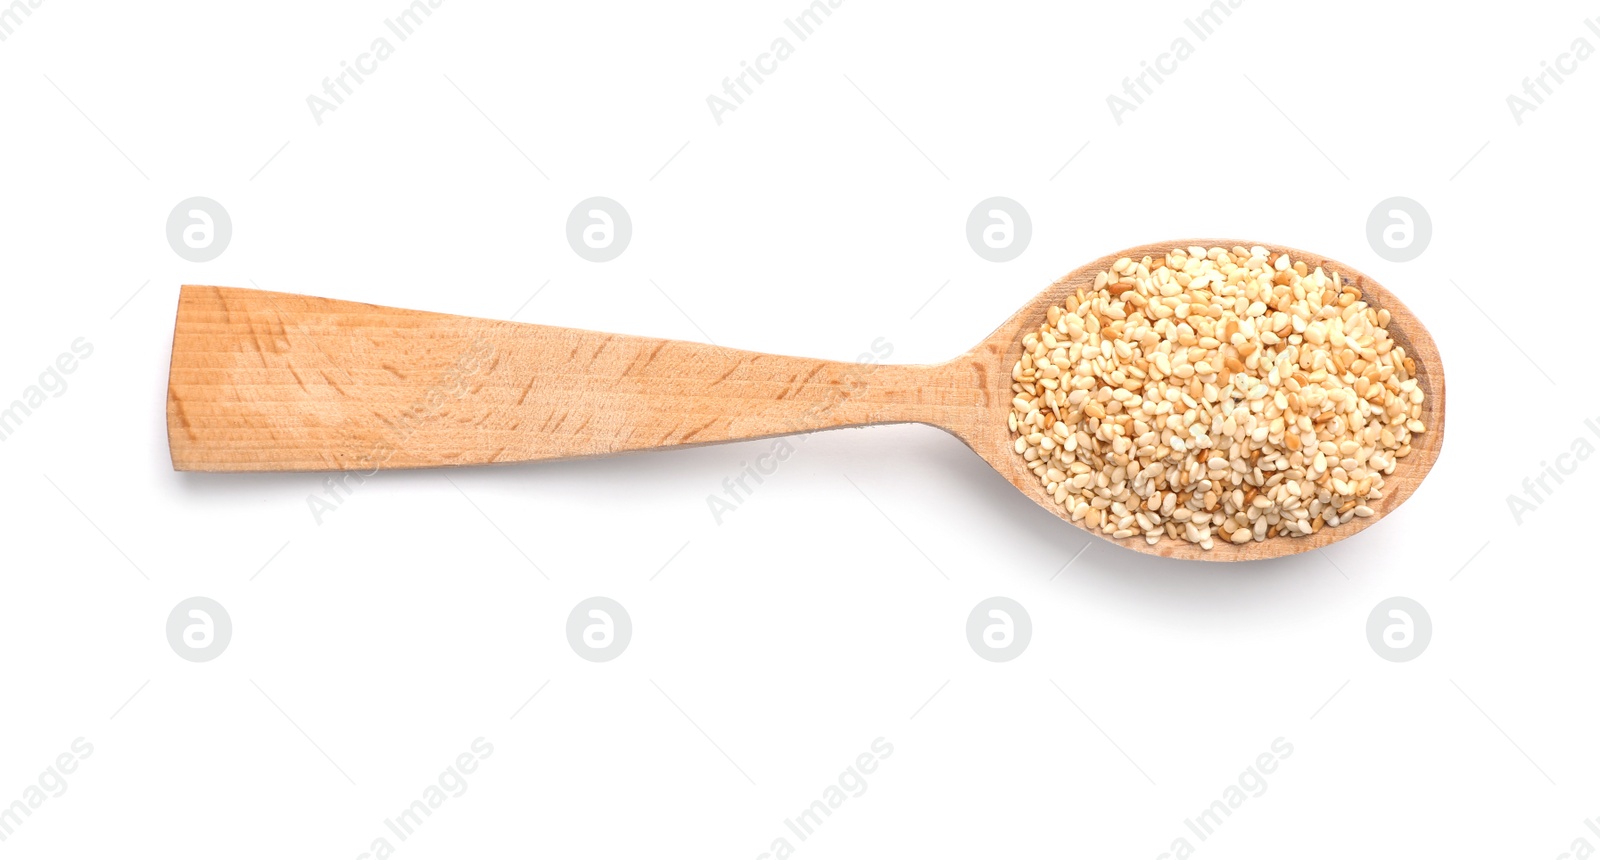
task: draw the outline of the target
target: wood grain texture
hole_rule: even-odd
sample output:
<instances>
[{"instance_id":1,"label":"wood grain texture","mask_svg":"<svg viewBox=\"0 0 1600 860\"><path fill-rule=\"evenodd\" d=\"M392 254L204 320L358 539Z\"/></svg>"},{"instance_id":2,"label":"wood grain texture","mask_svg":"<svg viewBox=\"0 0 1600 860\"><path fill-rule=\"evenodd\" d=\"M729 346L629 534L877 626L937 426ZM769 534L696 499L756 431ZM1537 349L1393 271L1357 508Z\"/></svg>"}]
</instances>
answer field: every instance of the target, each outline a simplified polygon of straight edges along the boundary
<instances>
[{"instance_id":1,"label":"wood grain texture","mask_svg":"<svg viewBox=\"0 0 1600 860\"><path fill-rule=\"evenodd\" d=\"M1058 516L1063 513L1013 450L1007 424L1012 366L1020 356L1022 336L1038 326L1049 306L1060 302L1120 257L1158 256L1175 247L1262 245L1341 274L1373 305L1391 311L1390 333L1415 361L1426 398L1422 420L1429 428L1391 475L1375 516L1302 538L1275 538L1239 546L1220 541L1211 552L1175 539L1148 546L1141 537L1114 541L1137 551L1169 557L1224 561L1269 558L1317 548L1365 529L1406 501L1435 462L1444 436L1445 375L1430 334L1392 294L1349 266L1297 250L1250 240L1177 240L1119 251L1080 267L1048 287L973 349L945 364L924 366L865 364L776 356L702 344L439 314L281 293L208 286L184 286L180 294L167 403L169 442L175 469L202 471L361 471L574 458L760 438L839 427L914 422L936 425L960 438L1026 495Z\"/></svg>"},{"instance_id":2,"label":"wood grain texture","mask_svg":"<svg viewBox=\"0 0 1600 860\"><path fill-rule=\"evenodd\" d=\"M174 464L179 470L242 471L410 468L571 458L774 436L837 427L930 419L971 424L983 380L971 369L957 379L923 367L881 366L767 355L703 344L463 317L254 290L186 285L181 291L169 386L168 429Z\"/></svg>"}]
</instances>

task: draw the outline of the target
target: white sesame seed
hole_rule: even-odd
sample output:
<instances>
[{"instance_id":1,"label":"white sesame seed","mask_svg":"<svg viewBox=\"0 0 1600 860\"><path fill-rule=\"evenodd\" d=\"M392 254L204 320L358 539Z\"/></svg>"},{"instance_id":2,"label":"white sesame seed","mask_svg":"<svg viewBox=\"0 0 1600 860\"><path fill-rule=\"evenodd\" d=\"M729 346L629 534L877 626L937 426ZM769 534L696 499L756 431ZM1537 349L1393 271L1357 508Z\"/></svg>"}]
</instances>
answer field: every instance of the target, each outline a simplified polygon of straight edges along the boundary
<instances>
[{"instance_id":1,"label":"white sesame seed","mask_svg":"<svg viewBox=\"0 0 1600 860\"><path fill-rule=\"evenodd\" d=\"M1384 480L1425 427L1421 420L1425 393L1405 364L1407 355L1385 331L1389 315L1344 292L1342 277L1259 247L1175 249L1161 258L1122 258L1094 278L1093 286L1048 309L1043 326L1023 336L1023 353L1012 369L1014 400L1007 421L1019 453L1045 489L1073 520L1116 538L1180 539L1211 549L1214 534L1236 545L1279 536L1310 536L1320 527L1376 515L1370 503L1383 498Z\"/></svg>"}]
</instances>

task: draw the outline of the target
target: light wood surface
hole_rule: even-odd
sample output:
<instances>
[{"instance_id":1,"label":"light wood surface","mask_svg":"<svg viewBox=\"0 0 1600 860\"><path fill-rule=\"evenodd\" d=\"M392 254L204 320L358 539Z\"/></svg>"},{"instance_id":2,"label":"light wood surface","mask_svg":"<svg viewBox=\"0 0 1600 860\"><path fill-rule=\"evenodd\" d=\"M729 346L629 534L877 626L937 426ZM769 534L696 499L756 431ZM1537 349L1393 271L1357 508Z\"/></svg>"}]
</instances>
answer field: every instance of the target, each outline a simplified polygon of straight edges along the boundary
<instances>
[{"instance_id":1,"label":"light wood surface","mask_svg":"<svg viewBox=\"0 0 1600 860\"><path fill-rule=\"evenodd\" d=\"M188 285L180 293L167 403L169 443L175 469L213 472L382 470L572 458L767 437L840 427L913 422L935 425L957 436L1025 494L1058 516L1063 513L1013 450L1008 425L1011 367L1020 355L1022 335L1040 325L1048 307L1083 286L1119 257L1160 256L1175 247L1261 245L1339 274L1359 288L1368 302L1391 313L1390 333L1416 362L1427 430L1389 478L1377 515L1301 538L1275 538L1238 546L1220 541L1211 552L1175 539L1148 546L1142 538L1113 541L1134 550L1169 557L1222 561L1270 558L1320 547L1369 527L1409 498L1437 458L1444 434L1445 379L1437 350L1427 331L1394 295L1349 266L1298 250L1252 241L1193 238L1122 250L1082 266L1044 290L972 350L939 366L877 365L776 356L695 343L456 316L265 291Z\"/></svg>"}]
</instances>

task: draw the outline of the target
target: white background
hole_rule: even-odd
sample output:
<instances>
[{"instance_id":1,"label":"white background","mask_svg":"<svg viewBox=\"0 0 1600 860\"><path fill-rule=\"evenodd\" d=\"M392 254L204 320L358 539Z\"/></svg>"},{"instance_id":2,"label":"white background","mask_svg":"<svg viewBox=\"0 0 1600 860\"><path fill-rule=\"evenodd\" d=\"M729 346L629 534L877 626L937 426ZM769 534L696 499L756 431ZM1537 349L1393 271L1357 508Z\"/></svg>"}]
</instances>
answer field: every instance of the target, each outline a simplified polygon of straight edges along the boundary
<instances>
[{"instance_id":1,"label":"white background","mask_svg":"<svg viewBox=\"0 0 1600 860\"><path fill-rule=\"evenodd\" d=\"M785 30L800 1L651 4L445 2L339 109L315 123L305 100L380 35L403 3L124 3L45 0L0 46L0 406L11 401L80 336L95 352L0 448L0 806L16 801L79 736L95 751L0 847L11 856L357 856L479 736L495 751L409 841L392 840L399 856L758 856L785 835L803 857L974 856L1156 857L1185 835L1199 857L1550 856L1566 851L1600 809L1594 712L1594 563L1585 551L1595 463L1516 525L1505 499L1600 417L1593 395L1597 60L1588 60L1518 125L1505 100L1587 30L1595 5L1560 1L1480 10L1387 0L1321 5L1247 0L1203 43L1182 25L1201 4L844 4L804 43ZM1138 243L1212 234L1303 247L1355 264L1401 296L1434 333L1450 375L1448 442L1433 474L1401 511L1350 541L1281 561L1223 566L1148 559L1089 538L1020 495L954 438L918 425L815 434L720 526L705 501L771 441L567 463L379 475L318 526L307 509L321 475L203 476L170 469L163 406L178 285L225 284L849 360L884 336L897 362L939 362L975 344L1031 295L1082 261ZM595 194L620 200L633 216L633 244L613 263L584 262L565 243L568 210ZM968 210L991 195L1014 197L1032 213L1033 243L1012 263L985 263L965 243ZM964 638L967 612L992 594L1018 599L1033 618L1033 643L1012 663L980 661ZM185 263L166 244L163 224L177 201L199 194L227 206L235 236L215 262ZM227 652L207 664L178 660L163 636L168 612L193 594L221 601L235 625ZM632 645L613 663L581 661L564 639L567 613L593 594L619 600L635 625ZM1411 663L1381 661L1364 635L1368 612L1393 594L1420 600L1433 619L1433 643ZM1387 263L1367 245L1365 219L1378 201L1398 194L1428 207L1434 239L1415 262ZM880 736L895 752L807 842L783 827ZM1184 828L1280 736L1295 751L1207 841ZM1196 52L1119 126L1105 98L1182 35ZM796 52L719 126L705 98L784 34Z\"/></svg>"}]
</instances>

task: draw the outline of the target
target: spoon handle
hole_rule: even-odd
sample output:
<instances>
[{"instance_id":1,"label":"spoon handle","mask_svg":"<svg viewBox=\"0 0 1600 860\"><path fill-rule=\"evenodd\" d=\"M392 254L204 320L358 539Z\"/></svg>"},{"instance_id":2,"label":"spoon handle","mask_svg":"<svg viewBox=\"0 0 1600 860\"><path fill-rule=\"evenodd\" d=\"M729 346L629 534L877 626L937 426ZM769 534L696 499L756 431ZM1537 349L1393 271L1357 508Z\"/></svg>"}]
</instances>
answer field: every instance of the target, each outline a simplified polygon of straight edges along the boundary
<instances>
[{"instance_id":1,"label":"spoon handle","mask_svg":"<svg viewBox=\"0 0 1600 860\"><path fill-rule=\"evenodd\" d=\"M703 344L440 314L257 290L185 285L180 293L168 393L169 444L175 469L202 471L361 471L555 459L758 438L837 427L920 421L957 429L971 420L987 393L985 376L961 361L935 366L878 364L893 349L881 341L857 363L776 356Z\"/></svg>"}]
</instances>

